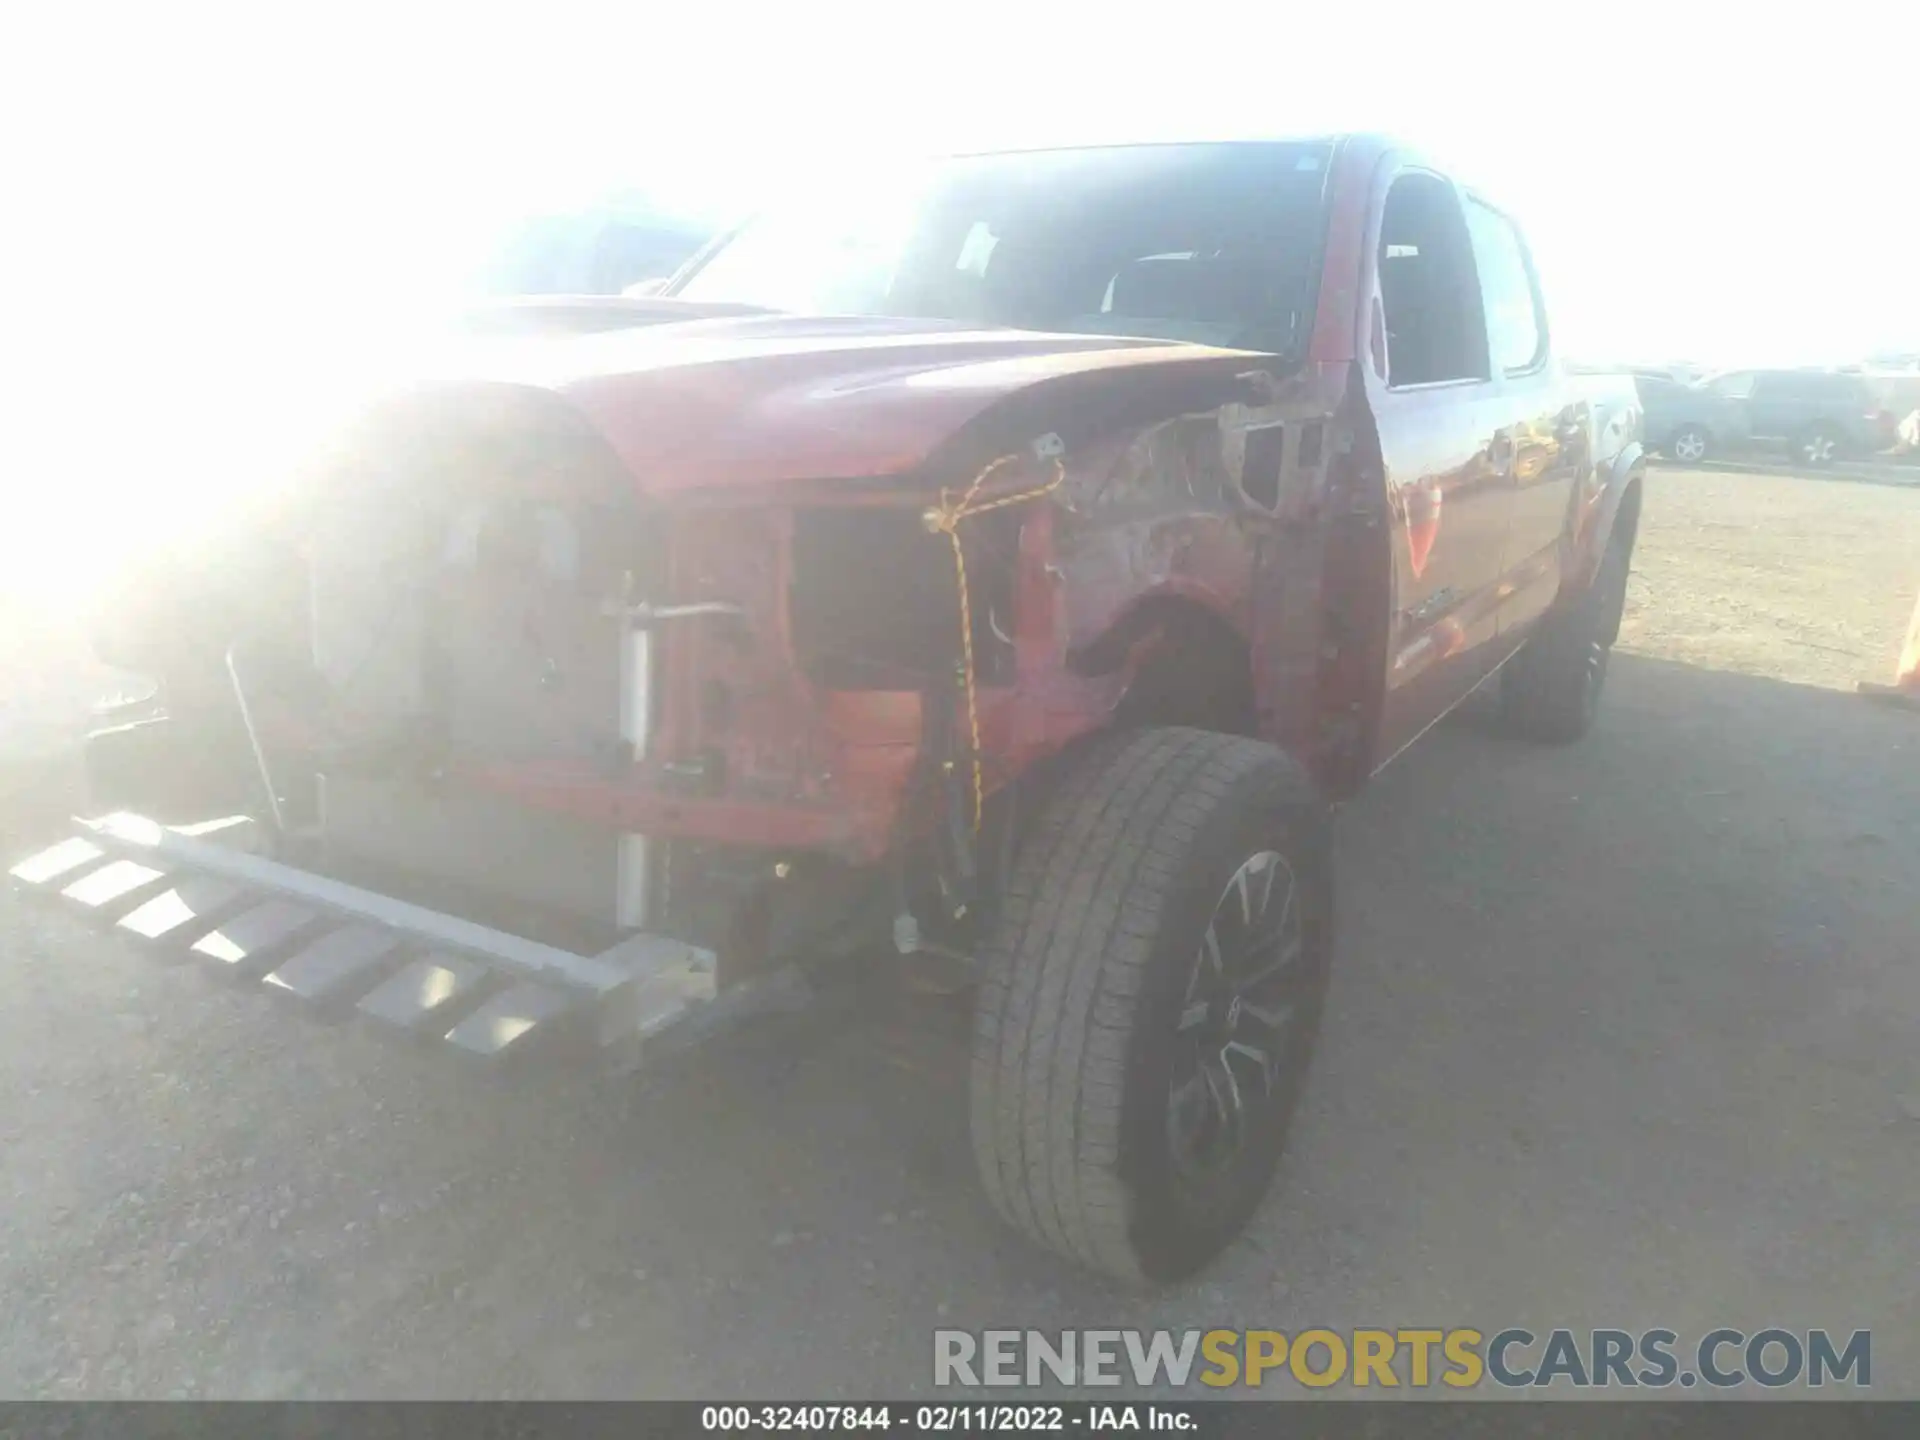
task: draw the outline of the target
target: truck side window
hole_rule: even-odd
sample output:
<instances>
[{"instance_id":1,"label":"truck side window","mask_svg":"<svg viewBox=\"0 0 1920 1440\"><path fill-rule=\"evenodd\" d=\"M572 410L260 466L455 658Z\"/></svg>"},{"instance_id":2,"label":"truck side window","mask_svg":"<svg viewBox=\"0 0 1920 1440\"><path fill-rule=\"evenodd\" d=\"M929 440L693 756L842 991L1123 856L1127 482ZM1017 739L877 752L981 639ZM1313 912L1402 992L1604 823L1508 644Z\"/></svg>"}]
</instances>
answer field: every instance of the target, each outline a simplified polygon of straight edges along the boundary
<instances>
[{"instance_id":1,"label":"truck side window","mask_svg":"<svg viewBox=\"0 0 1920 1440\"><path fill-rule=\"evenodd\" d=\"M1477 276L1465 221L1453 186L1433 174L1412 171L1395 179L1385 202L1378 267L1387 339L1388 384L1395 387L1489 378L1487 337Z\"/></svg>"},{"instance_id":2,"label":"truck side window","mask_svg":"<svg viewBox=\"0 0 1920 1440\"><path fill-rule=\"evenodd\" d=\"M1498 374L1520 375L1536 367L1545 359L1546 337L1536 285L1523 241L1515 226L1504 216L1482 203L1468 200L1467 223L1477 261L1480 285L1484 300L1492 362Z\"/></svg>"}]
</instances>

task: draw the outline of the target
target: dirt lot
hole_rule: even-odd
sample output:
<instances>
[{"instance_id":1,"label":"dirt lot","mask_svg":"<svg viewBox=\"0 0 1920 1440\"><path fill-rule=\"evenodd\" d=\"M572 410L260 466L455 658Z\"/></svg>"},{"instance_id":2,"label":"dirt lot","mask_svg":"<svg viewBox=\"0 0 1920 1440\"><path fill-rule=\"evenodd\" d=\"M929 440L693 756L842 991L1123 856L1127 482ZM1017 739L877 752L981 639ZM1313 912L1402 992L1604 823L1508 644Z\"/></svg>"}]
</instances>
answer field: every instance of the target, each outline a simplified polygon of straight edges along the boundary
<instances>
[{"instance_id":1,"label":"dirt lot","mask_svg":"<svg viewBox=\"0 0 1920 1440\"><path fill-rule=\"evenodd\" d=\"M1901 487L1660 468L1653 473L1653 504L1638 558L1622 648L1702 668L1850 690L1857 679L1888 680L1920 580L1920 485Z\"/></svg>"},{"instance_id":2,"label":"dirt lot","mask_svg":"<svg viewBox=\"0 0 1920 1440\"><path fill-rule=\"evenodd\" d=\"M964 1130L960 1029L920 1010L803 1017L642 1090L617 1093L498 1086L350 1029L321 1029L184 969L167 969L60 916L0 899L0 1172L0 1394L47 1396L909 1395L927 1387L934 1326L1333 1325L1668 1326L1690 1339L1715 1326L1873 1328L1875 1392L1920 1397L1920 718L1835 692L1888 669L1920 575L1920 491L1666 469L1655 474L1632 610L1598 733L1567 753L1512 746L1469 717L1443 727L1341 818L1343 937L1325 1045L1281 1180L1250 1237L1199 1284L1157 1296L1114 1293L1002 1234L976 1194Z\"/></svg>"}]
</instances>

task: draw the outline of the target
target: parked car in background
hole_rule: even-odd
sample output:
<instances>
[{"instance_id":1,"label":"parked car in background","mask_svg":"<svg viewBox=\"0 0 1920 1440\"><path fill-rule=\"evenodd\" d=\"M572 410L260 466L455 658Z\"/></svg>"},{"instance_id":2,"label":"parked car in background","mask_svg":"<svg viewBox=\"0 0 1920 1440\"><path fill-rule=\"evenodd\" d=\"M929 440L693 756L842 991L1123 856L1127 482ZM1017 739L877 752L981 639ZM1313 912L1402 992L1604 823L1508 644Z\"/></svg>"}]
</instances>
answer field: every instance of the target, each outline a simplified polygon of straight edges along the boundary
<instances>
[{"instance_id":1,"label":"parked car in background","mask_svg":"<svg viewBox=\"0 0 1920 1440\"><path fill-rule=\"evenodd\" d=\"M1647 447L1681 463L1696 463L1745 439L1745 420L1737 401L1702 386L1644 372L1634 373L1644 416L1644 433Z\"/></svg>"},{"instance_id":2,"label":"parked car in background","mask_svg":"<svg viewBox=\"0 0 1920 1440\"><path fill-rule=\"evenodd\" d=\"M1838 459L1874 454L1896 443L1898 418L1861 376L1832 370L1729 370L1692 386L1671 385L1643 375L1640 380L1649 445L1676 460L1693 464L1717 452L1747 448L1760 444L1782 444L1799 463L1821 467Z\"/></svg>"}]
</instances>

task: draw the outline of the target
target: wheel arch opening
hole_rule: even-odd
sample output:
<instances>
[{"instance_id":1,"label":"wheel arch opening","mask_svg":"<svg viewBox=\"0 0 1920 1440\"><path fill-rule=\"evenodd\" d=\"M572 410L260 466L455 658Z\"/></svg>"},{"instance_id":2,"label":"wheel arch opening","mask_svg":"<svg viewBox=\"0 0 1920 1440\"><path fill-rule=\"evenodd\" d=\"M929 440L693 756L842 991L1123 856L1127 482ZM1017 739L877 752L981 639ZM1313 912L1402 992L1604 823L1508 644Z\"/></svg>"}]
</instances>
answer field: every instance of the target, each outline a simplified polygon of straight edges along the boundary
<instances>
[{"instance_id":1,"label":"wheel arch opening","mask_svg":"<svg viewBox=\"0 0 1920 1440\"><path fill-rule=\"evenodd\" d=\"M1260 733L1251 650L1246 639L1225 620L1198 602L1179 596L1148 597L1079 659L1076 667L1095 674L1132 660L1138 666L1114 715L1116 726L1184 726L1249 737Z\"/></svg>"},{"instance_id":2,"label":"wheel arch opening","mask_svg":"<svg viewBox=\"0 0 1920 1440\"><path fill-rule=\"evenodd\" d=\"M1629 479L1622 493L1609 540L1610 544L1614 539L1623 540L1630 549L1636 542L1643 501L1643 479L1637 474Z\"/></svg>"}]
</instances>

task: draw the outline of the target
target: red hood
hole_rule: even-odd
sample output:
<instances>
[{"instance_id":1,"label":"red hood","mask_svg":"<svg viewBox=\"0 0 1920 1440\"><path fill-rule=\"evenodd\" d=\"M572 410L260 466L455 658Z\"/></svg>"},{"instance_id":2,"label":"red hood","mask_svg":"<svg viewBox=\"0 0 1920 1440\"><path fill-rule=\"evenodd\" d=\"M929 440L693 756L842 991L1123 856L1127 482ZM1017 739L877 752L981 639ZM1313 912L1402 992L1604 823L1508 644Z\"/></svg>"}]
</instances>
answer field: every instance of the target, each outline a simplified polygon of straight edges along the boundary
<instances>
[{"instance_id":1,"label":"red hood","mask_svg":"<svg viewBox=\"0 0 1920 1440\"><path fill-rule=\"evenodd\" d=\"M760 314L659 323L606 333L517 337L462 347L456 370L439 372L442 384L509 384L556 394L585 417L608 441L645 493L663 497L696 490L762 486L807 479L856 479L909 473L961 427L1010 394L1040 382L1096 371L1246 362L1244 353L1186 344L1127 338L972 329L939 321L808 317Z\"/></svg>"}]
</instances>

